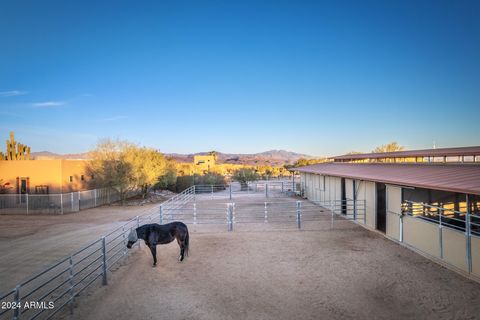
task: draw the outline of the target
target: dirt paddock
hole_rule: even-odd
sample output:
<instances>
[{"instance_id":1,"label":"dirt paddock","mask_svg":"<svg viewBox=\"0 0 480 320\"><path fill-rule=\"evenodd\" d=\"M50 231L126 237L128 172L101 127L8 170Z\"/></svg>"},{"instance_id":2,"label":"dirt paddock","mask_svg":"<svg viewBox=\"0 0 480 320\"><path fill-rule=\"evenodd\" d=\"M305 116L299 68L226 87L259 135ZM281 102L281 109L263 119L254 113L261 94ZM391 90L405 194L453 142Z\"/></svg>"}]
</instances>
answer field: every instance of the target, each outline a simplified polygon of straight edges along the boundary
<instances>
[{"instance_id":1,"label":"dirt paddock","mask_svg":"<svg viewBox=\"0 0 480 320\"><path fill-rule=\"evenodd\" d=\"M191 233L191 255L182 263L177 262L178 247L175 243L158 247L157 252L159 259L158 267L153 268L151 255L143 243L140 249L135 249L123 264L113 272L108 286L92 291L90 296L80 296L74 315L74 319L478 319L480 310L480 285L438 265L411 251L355 224L347 221L337 223L335 228L322 228L310 231L282 230L247 231L206 233Z\"/></svg>"}]
</instances>

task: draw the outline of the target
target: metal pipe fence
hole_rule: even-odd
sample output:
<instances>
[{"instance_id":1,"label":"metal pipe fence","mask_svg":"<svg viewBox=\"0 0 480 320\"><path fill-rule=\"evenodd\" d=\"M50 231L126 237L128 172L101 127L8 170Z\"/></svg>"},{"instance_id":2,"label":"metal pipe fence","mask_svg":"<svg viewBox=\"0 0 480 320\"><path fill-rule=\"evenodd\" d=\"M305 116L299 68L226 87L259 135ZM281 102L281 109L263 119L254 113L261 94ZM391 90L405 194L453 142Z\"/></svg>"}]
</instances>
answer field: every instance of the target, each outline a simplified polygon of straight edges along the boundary
<instances>
[{"instance_id":1,"label":"metal pipe fence","mask_svg":"<svg viewBox=\"0 0 480 320\"><path fill-rule=\"evenodd\" d=\"M452 265L452 261L450 261L444 256L446 243L444 239L444 233L449 229L464 234L465 244L463 251L465 254L466 271L471 275L473 262L472 253L472 238L479 239L480 235L480 216L471 213L468 202L466 207L461 211L428 204L420 202L407 201L402 202L402 212L399 217L400 221L400 241L403 242L403 215L408 216L438 225L438 249L439 247L438 257L445 262Z\"/></svg>"},{"instance_id":2,"label":"metal pipe fence","mask_svg":"<svg viewBox=\"0 0 480 320\"><path fill-rule=\"evenodd\" d=\"M303 222L327 220L326 215L320 213L333 209L332 216L345 206L350 207L356 207L359 212L353 217L357 219L362 216L361 210L364 210L360 200L354 205L348 202L343 204L300 201L292 202L260 202L254 205L249 202L250 209L244 207L239 203L230 202L207 208L199 207L195 202L197 195L196 191L197 187L193 186L155 207L147 210L140 215L120 225L109 233L94 241L42 271L30 277L10 290L0 295L0 302L7 308L0 310L0 319L51 319L67 308L73 313L75 300L82 292L101 280L102 285L107 285L111 269L128 254L126 247L128 233L143 224L156 222L165 223L175 220L179 220L189 224L225 224L228 231L233 231L236 224L261 223L291 223L299 229L303 228Z\"/></svg>"},{"instance_id":3,"label":"metal pipe fence","mask_svg":"<svg viewBox=\"0 0 480 320\"><path fill-rule=\"evenodd\" d=\"M24 215L43 214L61 214L77 212L83 210L113 203L121 200L121 196L119 192L111 188L96 189L59 194L0 194L0 214L20 214ZM127 194L127 198L139 194L139 191L132 191Z\"/></svg>"},{"instance_id":4,"label":"metal pipe fence","mask_svg":"<svg viewBox=\"0 0 480 320\"><path fill-rule=\"evenodd\" d=\"M207 207L202 207L195 203L191 203L185 206L178 208L165 208L162 203L160 210L162 216L160 220L166 223L178 220L188 224L198 225L205 224L220 224L226 225L228 231L232 231L234 225L239 224L270 223L295 223L300 230L302 227L302 222L323 221L330 221L336 215L340 216L346 219L363 222L365 219L365 200L345 200L341 201L318 202L304 201L277 202L271 201L260 202L252 201L245 205L233 202L212 204ZM342 208L346 208L353 211L342 214ZM326 212L330 215L322 214Z\"/></svg>"},{"instance_id":5,"label":"metal pipe fence","mask_svg":"<svg viewBox=\"0 0 480 320\"><path fill-rule=\"evenodd\" d=\"M142 224L158 221L159 206L147 210L141 215L129 220L116 228L109 233L57 262L51 266L21 282L12 289L0 295L0 302L4 308L0 309L0 319L51 319L61 311L68 307L72 314L75 299L85 290L100 279L103 285L108 285L109 272L127 253L126 244L128 233ZM169 208L177 208L194 198L194 188L192 187L162 203Z\"/></svg>"}]
</instances>

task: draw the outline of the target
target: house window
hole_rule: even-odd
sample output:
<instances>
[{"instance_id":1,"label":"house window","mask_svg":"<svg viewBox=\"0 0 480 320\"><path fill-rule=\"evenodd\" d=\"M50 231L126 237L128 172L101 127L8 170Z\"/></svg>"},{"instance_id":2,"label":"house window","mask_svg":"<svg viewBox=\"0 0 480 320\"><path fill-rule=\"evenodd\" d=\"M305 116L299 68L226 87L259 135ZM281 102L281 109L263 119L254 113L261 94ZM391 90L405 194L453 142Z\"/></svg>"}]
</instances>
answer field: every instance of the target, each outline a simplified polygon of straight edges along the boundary
<instances>
[{"instance_id":1,"label":"house window","mask_svg":"<svg viewBox=\"0 0 480 320\"><path fill-rule=\"evenodd\" d=\"M84 179L84 175L81 175L81 181L82 181L86 180Z\"/></svg>"},{"instance_id":2,"label":"house window","mask_svg":"<svg viewBox=\"0 0 480 320\"><path fill-rule=\"evenodd\" d=\"M70 176L69 179L70 182L73 182L73 176Z\"/></svg>"}]
</instances>

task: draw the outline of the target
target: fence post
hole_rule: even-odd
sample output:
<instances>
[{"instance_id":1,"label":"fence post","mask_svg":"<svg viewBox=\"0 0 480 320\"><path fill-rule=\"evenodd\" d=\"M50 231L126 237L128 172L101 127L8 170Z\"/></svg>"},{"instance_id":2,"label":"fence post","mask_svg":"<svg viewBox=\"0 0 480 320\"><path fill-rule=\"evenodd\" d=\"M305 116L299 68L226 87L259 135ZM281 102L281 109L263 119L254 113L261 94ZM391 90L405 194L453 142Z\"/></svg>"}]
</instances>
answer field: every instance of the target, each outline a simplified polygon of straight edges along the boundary
<instances>
[{"instance_id":1,"label":"fence post","mask_svg":"<svg viewBox=\"0 0 480 320\"><path fill-rule=\"evenodd\" d=\"M193 185L193 200L196 201L196 187L197 186Z\"/></svg>"},{"instance_id":2,"label":"fence post","mask_svg":"<svg viewBox=\"0 0 480 320\"><path fill-rule=\"evenodd\" d=\"M227 208L227 217L228 231L233 231L233 205L232 203L228 203Z\"/></svg>"},{"instance_id":3,"label":"fence post","mask_svg":"<svg viewBox=\"0 0 480 320\"><path fill-rule=\"evenodd\" d=\"M60 193L60 199L61 213L62 214L64 213L63 204L63 193Z\"/></svg>"},{"instance_id":4,"label":"fence post","mask_svg":"<svg viewBox=\"0 0 480 320\"><path fill-rule=\"evenodd\" d=\"M69 263L69 281L70 289L69 287L70 299L69 304L70 314L73 314L74 293L74 288L73 271L74 263L73 265L73 260L72 256L70 256Z\"/></svg>"},{"instance_id":5,"label":"fence post","mask_svg":"<svg viewBox=\"0 0 480 320\"><path fill-rule=\"evenodd\" d=\"M102 261L103 259L102 268L102 285L107 285L107 266L106 247L106 243L105 236L102 236Z\"/></svg>"},{"instance_id":6,"label":"fence post","mask_svg":"<svg viewBox=\"0 0 480 320\"><path fill-rule=\"evenodd\" d=\"M97 207L97 189L94 189L94 207Z\"/></svg>"},{"instance_id":7,"label":"fence post","mask_svg":"<svg viewBox=\"0 0 480 320\"><path fill-rule=\"evenodd\" d=\"M163 207L164 206L160 205L160 221L159 219L160 224L163 224L164 216L163 211Z\"/></svg>"},{"instance_id":8,"label":"fence post","mask_svg":"<svg viewBox=\"0 0 480 320\"><path fill-rule=\"evenodd\" d=\"M20 294L20 285L17 285L14 290L14 300L18 307L21 303ZM15 308L14 311L13 319L16 320L18 320L20 315L20 310L23 310L20 308Z\"/></svg>"},{"instance_id":9,"label":"fence post","mask_svg":"<svg viewBox=\"0 0 480 320\"><path fill-rule=\"evenodd\" d=\"M193 206L193 222L195 226L197 223L197 219L196 212L197 214L196 209L196 203L194 203Z\"/></svg>"},{"instance_id":10,"label":"fence post","mask_svg":"<svg viewBox=\"0 0 480 320\"><path fill-rule=\"evenodd\" d=\"M140 226L139 221L139 216L136 216L136 228L138 228ZM137 247L140 248L140 241L137 241Z\"/></svg>"},{"instance_id":11,"label":"fence post","mask_svg":"<svg viewBox=\"0 0 480 320\"><path fill-rule=\"evenodd\" d=\"M123 255L126 255L127 253L127 249L126 245L127 245L126 241L125 232L125 225L123 225L122 228L122 234L123 244L124 252L123 250Z\"/></svg>"},{"instance_id":12,"label":"fence post","mask_svg":"<svg viewBox=\"0 0 480 320\"><path fill-rule=\"evenodd\" d=\"M301 227L301 201L297 201L296 204L296 216L297 226L300 231Z\"/></svg>"},{"instance_id":13,"label":"fence post","mask_svg":"<svg viewBox=\"0 0 480 320\"><path fill-rule=\"evenodd\" d=\"M213 185L211 185L211 198L213 201L213 195L214 189Z\"/></svg>"},{"instance_id":14,"label":"fence post","mask_svg":"<svg viewBox=\"0 0 480 320\"><path fill-rule=\"evenodd\" d=\"M82 192L78 191L78 208L79 212L81 208L81 193Z\"/></svg>"},{"instance_id":15,"label":"fence post","mask_svg":"<svg viewBox=\"0 0 480 320\"><path fill-rule=\"evenodd\" d=\"M264 205L264 223L267 223L268 222L267 207L267 202L265 202Z\"/></svg>"},{"instance_id":16,"label":"fence post","mask_svg":"<svg viewBox=\"0 0 480 320\"><path fill-rule=\"evenodd\" d=\"M74 212L74 207L73 196L73 192L71 192L71 197L70 195L71 201L71 211Z\"/></svg>"},{"instance_id":17,"label":"fence post","mask_svg":"<svg viewBox=\"0 0 480 320\"><path fill-rule=\"evenodd\" d=\"M27 192L26 195L26 214L29 215L29 197Z\"/></svg>"},{"instance_id":18,"label":"fence post","mask_svg":"<svg viewBox=\"0 0 480 320\"><path fill-rule=\"evenodd\" d=\"M466 202L467 208L465 218L465 225L466 247L466 257L467 269L470 274L472 271L472 263L471 242L471 212L470 199L469 195L466 195Z\"/></svg>"},{"instance_id":19,"label":"fence post","mask_svg":"<svg viewBox=\"0 0 480 320\"><path fill-rule=\"evenodd\" d=\"M284 191L284 183L282 180L281 185L281 192L283 195Z\"/></svg>"},{"instance_id":20,"label":"fence post","mask_svg":"<svg viewBox=\"0 0 480 320\"><path fill-rule=\"evenodd\" d=\"M443 229L442 222L442 210L438 209L437 210L439 213L439 222L438 226L439 236L439 244L440 258L443 259L443 232L442 227Z\"/></svg>"},{"instance_id":21,"label":"fence post","mask_svg":"<svg viewBox=\"0 0 480 320\"><path fill-rule=\"evenodd\" d=\"M229 188L229 198L231 201L232 197L232 184L230 181Z\"/></svg>"},{"instance_id":22,"label":"fence post","mask_svg":"<svg viewBox=\"0 0 480 320\"><path fill-rule=\"evenodd\" d=\"M268 183L265 183L265 197L268 198Z\"/></svg>"}]
</instances>

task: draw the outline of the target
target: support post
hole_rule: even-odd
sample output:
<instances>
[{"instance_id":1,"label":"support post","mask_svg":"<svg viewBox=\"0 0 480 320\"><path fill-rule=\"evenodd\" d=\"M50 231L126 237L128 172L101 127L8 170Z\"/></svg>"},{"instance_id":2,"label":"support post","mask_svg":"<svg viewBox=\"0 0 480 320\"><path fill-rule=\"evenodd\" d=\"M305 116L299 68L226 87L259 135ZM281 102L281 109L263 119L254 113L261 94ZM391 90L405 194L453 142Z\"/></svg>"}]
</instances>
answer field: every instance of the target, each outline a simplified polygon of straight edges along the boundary
<instances>
[{"instance_id":1,"label":"support post","mask_svg":"<svg viewBox=\"0 0 480 320\"><path fill-rule=\"evenodd\" d=\"M232 200L232 184L230 181L229 188L229 199Z\"/></svg>"},{"instance_id":2,"label":"support post","mask_svg":"<svg viewBox=\"0 0 480 320\"><path fill-rule=\"evenodd\" d=\"M402 212L399 216L399 241L402 242L403 242L403 219L404 215Z\"/></svg>"},{"instance_id":3,"label":"support post","mask_svg":"<svg viewBox=\"0 0 480 320\"><path fill-rule=\"evenodd\" d=\"M70 285L69 289L70 297L69 302L69 306L70 314L73 314L73 310L74 296L75 298L74 292L74 288L73 271L74 263L73 265L73 260L72 256L70 256L69 261L69 285Z\"/></svg>"},{"instance_id":4,"label":"support post","mask_svg":"<svg viewBox=\"0 0 480 320\"><path fill-rule=\"evenodd\" d=\"M136 216L136 228L139 228L140 224L139 223L139 216ZM140 248L140 241L137 241L137 247Z\"/></svg>"},{"instance_id":5,"label":"support post","mask_svg":"<svg viewBox=\"0 0 480 320\"><path fill-rule=\"evenodd\" d=\"M105 236L102 236L102 285L107 285L107 264L106 247L106 243Z\"/></svg>"},{"instance_id":6,"label":"support post","mask_svg":"<svg viewBox=\"0 0 480 320\"><path fill-rule=\"evenodd\" d=\"M439 222L438 226L439 236L439 248L440 258L443 259L443 235L442 214L442 210L438 208L437 211L439 212L438 217L439 215Z\"/></svg>"},{"instance_id":7,"label":"support post","mask_svg":"<svg viewBox=\"0 0 480 320\"><path fill-rule=\"evenodd\" d=\"M81 193L82 192L78 191L78 209L80 212L81 204Z\"/></svg>"},{"instance_id":8,"label":"support post","mask_svg":"<svg viewBox=\"0 0 480 320\"><path fill-rule=\"evenodd\" d=\"M71 200L71 211L74 212L74 204L73 200L74 196L73 198L73 192L71 192L71 198L70 196Z\"/></svg>"},{"instance_id":9,"label":"support post","mask_svg":"<svg viewBox=\"0 0 480 320\"><path fill-rule=\"evenodd\" d=\"M268 183L265 183L265 197L268 198Z\"/></svg>"},{"instance_id":10,"label":"support post","mask_svg":"<svg viewBox=\"0 0 480 320\"><path fill-rule=\"evenodd\" d=\"M193 206L193 222L195 226L197 223L197 216L196 203L194 203Z\"/></svg>"},{"instance_id":11,"label":"support post","mask_svg":"<svg viewBox=\"0 0 480 320\"><path fill-rule=\"evenodd\" d=\"M233 205L232 203L228 203L227 206L227 230L229 231L233 231Z\"/></svg>"},{"instance_id":12,"label":"support post","mask_svg":"<svg viewBox=\"0 0 480 320\"><path fill-rule=\"evenodd\" d=\"M281 192L283 195L284 191L284 183L282 180L281 185Z\"/></svg>"},{"instance_id":13,"label":"support post","mask_svg":"<svg viewBox=\"0 0 480 320\"><path fill-rule=\"evenodd\" d=\"M127 249L126 245L127 245L125 233L125 227L123 224L122 228L122 232L123 248L124 248L123 253L124 257L127 253Z\"/></svg>"},{"instance_id":14,"label":"support post","mask_svg":"<svg viewBox=\"0 0 480 320\"><path fill-rule=\"evenodd\" d=\"M468 194L466 196L466 200L467 208L465 218L465 226L466 248L466 260L468 272L471 273L472 271L472 262L471 241L471 214L470 210L471 210L470 198Z\"/></svg>"},{"instance_id":15,"label":"support post","mask_svg":"<svg viewBox=\"0 0 480 320\"><path fill-rule=\"evenodd\" d=\"M20 285L17 285L14 290L14 300L17 306L21 304L20 293ZM14 320L18 320L20 315L21 308L15 308L14 311L13 318Z\"/></svg>"},{"instance_id":16,"label":"support post","mask_svg":"<svg viewBox=\"0 0 480 320\"><path fill-rule=\"evenodd\" d=\"M353 187L353 216L355 222L357 219L357 202L356 185L356 181L354 180L352 181Z\"/></svg>"},{"instance_id":17,"label":"support post","mask_svg":"<svg viewBox=\"0 0 480 320\"><path fill-rule=\"evenodd\" d=\"M60 199L61 213L62 214L64 213L63 204L63 193L60 193Z\"/></svg>"},{"instance_id":18,"label":"support post","mask_svg":"<svg viewBox=\"0 0 480 320\"><path fill-rule=\"evenodd\" d=\"M27 192L26 195L26 214L29 215L29 196Z\"/></svg>"},{"instance_id":19,"label":"support post","mask_svg":"<svg viewBox=\"0 0 480 320\"><path fill-rule=\"evenodd\" d=\"M159 223L161 224L165 223L163 222L164 218L163 207L164 206L160 205L160 210L159 215L160 215L159 219Z\"/></svg>"},{"instance_id":20,"label":"support post","mask_svg":"<svg viewBox=\"0 0 480 320\"><path fill-rule=\"evenodd\" d=\"M296 204L296 216L297 226L300 231L302 227L301 222L301 201L297 201Z\"/></svg>"},{"instance_id":21,"label":"support post","mask_svg":"<svg viewBox=\"0 0 480 320\"><path fill-rule=\"evenodd\" d=\"M267 202L265 202L264 205L264 223L267 223L268 221L268 215L267 206Z\"/></svg>"},{"instance_id":22,"label":"support post","mask_svg":"<svg viewBox=\"0 0 480 320\"><path fill-rule=\"evenodd\" d=\"M94 207L97 207L97 189L94 189Z\"/></svg>"}]
</instances>

